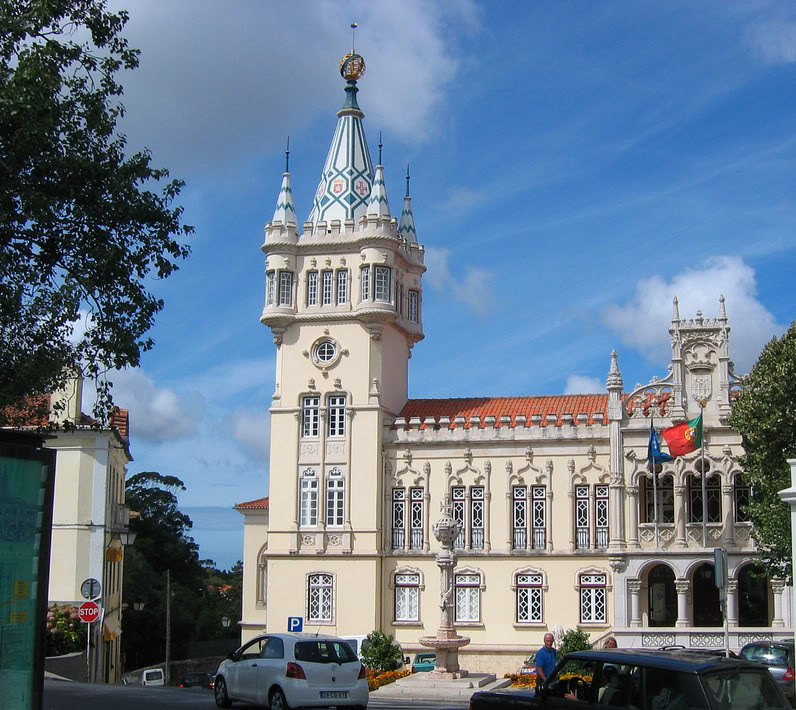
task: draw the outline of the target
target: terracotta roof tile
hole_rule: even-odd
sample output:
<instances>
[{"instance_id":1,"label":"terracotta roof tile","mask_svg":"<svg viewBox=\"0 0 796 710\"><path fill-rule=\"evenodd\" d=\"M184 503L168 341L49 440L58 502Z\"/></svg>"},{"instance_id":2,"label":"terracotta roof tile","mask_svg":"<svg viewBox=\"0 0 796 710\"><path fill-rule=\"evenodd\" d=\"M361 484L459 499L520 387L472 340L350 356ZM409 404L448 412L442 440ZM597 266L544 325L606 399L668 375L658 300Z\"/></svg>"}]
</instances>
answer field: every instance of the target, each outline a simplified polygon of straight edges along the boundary
<instances>
[{"instance_id":1,"label":"terracotta roof tile","mask_svg":"<svg viewBox=\"0 0 796 710\"><path fill-rule=\"evenodd\" d=\"M242 510L269 509L269 499L268 496L237 504L233 507L237 510Z\"/></svg>"},{"instance_id":2,"label":"terracotta roof tile","mask_svg":"<svg viewBox=\"0 0 796 710\"><path fill-rule=\"evenodd\" d=\"M608 394L574 394L572 395L560 395L517 397L483 397L440 399L419 399L409 400L398 416L405 418L408 423L413 416L421 419L421 428L425 428L424 419L431 416L438 424L440 417L446 416L450 418L450 428L456 428L455 417L465 417L464 428L470 428L470 417L480 417L480 428L485 426L484 418L488 416L495 417L495 427L501 427L501 416L511 416L511 426L516 426L516 416L526 416L526 426L531 425L531 416L540 416L539 426L548 425L547 415L556 415L556 425L560 425L564 414L572 415L573 425L578 425L577 414L587 414L587 424L594 424L594 414L601 413L605 422L608 398Z\"/></svg>"},{"instance_id":3,"label":"terracotta roof tile","mask_svg":"<svg viewBox=\"0 0 796 710\"><path fill-rule=\"evenodd\" d=\"M127 409L115 408L115 409L111 417L111 427L115 427L123 438L129 438L129 413Z\"/></svg>"}]
</instances>

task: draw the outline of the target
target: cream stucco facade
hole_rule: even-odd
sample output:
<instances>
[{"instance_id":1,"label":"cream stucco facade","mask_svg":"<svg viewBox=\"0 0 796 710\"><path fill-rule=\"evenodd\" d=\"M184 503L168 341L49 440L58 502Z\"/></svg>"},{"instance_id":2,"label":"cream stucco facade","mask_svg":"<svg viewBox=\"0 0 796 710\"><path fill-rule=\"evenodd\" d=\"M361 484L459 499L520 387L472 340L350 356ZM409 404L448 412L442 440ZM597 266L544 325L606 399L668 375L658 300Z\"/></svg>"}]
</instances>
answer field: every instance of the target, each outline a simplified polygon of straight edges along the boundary
<instances>
[{"instance_id":1,"label":"cream stucco facade","mask_svg":"<svg viewBox=\"0 0 796 710\"><path fill-rule=\"evenodd\" d=\"M53 397L66 397L67 405L60 417L71 426L59 430L48 439L46 446L56 450L56 465L48 603L78 605L85 601L80 587L86 579L95 579L101 584L101 595L95 599L102 609L102 620L91 624L91 656L90 679L99 682L119 683L122 673L120 649L123 561L124 550L117 532L128 529L129 516L125 501L125 484L126 466L132 459L129 448L127 412L123 409L116 415L113 427L99 429L91 426L81 411L82 388L79 380L72 380L68 392L58 392Z\"/></svg>"},{"instance_id":2,"label":"cream stucco facade","mask_svg":"<svg viewBox=\"0 0 796 710\"><path fill-rule=\"evenodd\" d=\"M742 505L750 493L738 476L741 439L727 424L735 391L742 385L730 363L729 324L723 298L716 317L681 319L675 300L671 321L672 359L668 374L626 392L616 353L606 354L607 384L603 394L432 400L407 398L408 366L412 347L423 338L422 304L423 246L418 243L408 186L400 218L391 216L381 165L372 166L356 96L356 77L347 76L346 96L309 219L299 234L288 171L284 175L274 217L265 227L266 297L261 322L273 331L276 350L276 385L271 406L270 492L267 498L236 506L244 515L243 641L264 630L286 631L288 617L302 617L305 629L344 635L366 634L375 628L394 635L407 652L420 650L419 637L435 634L440 615L440 582L431 527L445 503L462 524L455 575L455 627L472 642L459 652L463 668L509 672L556 627L586 629L595 643L611 633L622 646L722 646L723 638L711 574L714 547L728 549L730 642L735 649L749 639L779 637L790 633L790 588L777 580L761 581L748 573L754 550ZM705 448L667 462L653 480L647 454L652 416L658 430L697 416L703 411Z\"/></svg>"}]
</instances>

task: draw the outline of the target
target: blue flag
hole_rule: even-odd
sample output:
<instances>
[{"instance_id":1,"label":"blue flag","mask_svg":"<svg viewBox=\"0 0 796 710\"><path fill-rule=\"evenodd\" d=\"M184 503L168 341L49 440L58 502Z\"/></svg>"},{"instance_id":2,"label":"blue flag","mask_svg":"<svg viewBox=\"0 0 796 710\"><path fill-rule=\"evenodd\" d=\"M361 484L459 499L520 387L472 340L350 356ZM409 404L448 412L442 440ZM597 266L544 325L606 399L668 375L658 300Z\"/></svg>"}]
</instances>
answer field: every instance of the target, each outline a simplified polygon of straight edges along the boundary
<instances>
[{"instance_id":1,"label":"blue flag","mask_svg":"<svg viewBox=\"0 0 796 710\"><path fill-rule=\"evenodd\" d=\"M649 464L653 466L656 464L673 460L673 457L668 454L664 453L660 450L660 443L657 432L654 428L652 419L651 418L650 430L650 434L648 446L648 458Z\"/></svg>"}]
</instances>

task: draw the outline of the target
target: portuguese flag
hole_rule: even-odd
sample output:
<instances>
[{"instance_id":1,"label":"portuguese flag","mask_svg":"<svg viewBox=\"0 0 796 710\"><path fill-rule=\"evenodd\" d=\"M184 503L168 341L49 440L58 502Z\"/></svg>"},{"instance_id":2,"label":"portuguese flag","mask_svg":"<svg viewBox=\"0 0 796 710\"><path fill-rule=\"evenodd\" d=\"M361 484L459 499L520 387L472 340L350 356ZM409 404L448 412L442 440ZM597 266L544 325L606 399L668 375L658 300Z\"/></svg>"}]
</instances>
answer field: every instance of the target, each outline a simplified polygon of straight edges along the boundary
<instances>
[{"instance_id":1,"label":"portuguese flag","mask_svg":"<svg viewBox=\"0 0 796 710\"><path fill-rule=\"evenodd\" d=\"M668 445L669 451L672 457L680 456L694 451L702 446L702 432L703 426L701 413L700 416L687 422L681 423L663 430L662 435Z\"/></svg>"}]
</instances>

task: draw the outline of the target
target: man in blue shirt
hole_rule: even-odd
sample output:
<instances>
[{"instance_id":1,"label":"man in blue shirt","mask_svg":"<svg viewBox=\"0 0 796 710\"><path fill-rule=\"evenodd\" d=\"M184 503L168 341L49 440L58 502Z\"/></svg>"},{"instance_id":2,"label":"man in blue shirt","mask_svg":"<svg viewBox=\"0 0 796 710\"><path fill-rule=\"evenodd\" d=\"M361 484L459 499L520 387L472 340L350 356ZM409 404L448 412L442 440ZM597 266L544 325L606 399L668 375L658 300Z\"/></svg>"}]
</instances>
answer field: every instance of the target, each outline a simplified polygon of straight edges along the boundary
<instances>
[{"instance_id":1,"label":"man in blue shirt","mask_svg":"<svg viewBox=\"0 0 796 710\"><path fill-rule=\"evenodd\" d=\"M536 665L537 685L540 685L548 678L555 668L557 659L555 649L553 648L554 638L552 633L546 633L544 637L544 646L536 653Z\"/></svg>"}]
</instances>

